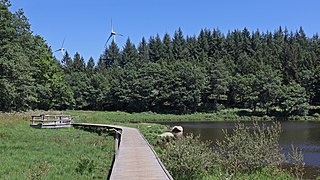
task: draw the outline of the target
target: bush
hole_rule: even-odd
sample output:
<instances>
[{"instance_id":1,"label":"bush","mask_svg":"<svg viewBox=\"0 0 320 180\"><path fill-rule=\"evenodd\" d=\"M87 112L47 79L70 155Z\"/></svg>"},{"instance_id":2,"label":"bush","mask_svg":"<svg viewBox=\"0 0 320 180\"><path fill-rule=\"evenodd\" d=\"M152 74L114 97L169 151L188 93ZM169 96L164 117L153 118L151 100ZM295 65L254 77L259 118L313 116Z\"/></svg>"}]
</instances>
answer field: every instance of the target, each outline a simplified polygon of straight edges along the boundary
<instances>
[{"instance_id":1,"label":"bush","mask_svg":"<svg viewBox=\"0 0 320 180\"><path fill-rule=\"evenodd\" d=\"M208 174L211 169L212 171L213 165L212 158L213 158L211 150L209 147L210 143L208 142L204 142L200 141L199 137L194 137L193 135L189 135L184 138L169 143L166 147L164 153L160 156L163 162L168 170L172 175L174 179L192 179L192 180L196 179L200 179L204 174Z\"/></svg>"},{"instance_id":2,"label":"bush","mask_svg":"<svg viewBox=\"0 0 320 180\"><path fill-rule=\"evenodd\" d=\"M301 150L292 146L291 152L286 157L282 152L282 150L279 144L279 140L281 131L281 126L279 122L274 122L271 126L267 126L264 124L259 125L257 122L253 122L253 126L246 126L242 123L238 123L232 133L228 134L226 130L224 130L225 140L221 141L217 141L213 149L214 158L214 162L228 173L232 175L239 173L244 173L253 174L257 172L261 172L267 169L271 172L277 173L281 172L280 166L286 163L290 163L290 168L288 173L292 176L298 178L302 178L304 174L304 168L305 164L303 161L303 155Z\"/></svg>"},{"instance_id":3,"label":"bush","mask_svg":"<svg viewBox=\"0 0 320 180\"><path fill-rule=\"evenodd\" d=\"M297 148L296 148L292 145L291 147L291 151L288 156L288 162L292 164L289 171L291 175L299 179L302 179L304 174L305 165L304 161L304 157L301 150Z\"/></svg>"},{"instance_id":4,"label":"bush","mask_svg":"<svg viewBox=\"0 0 320 180\"><path fill-rule=\"evenodd\" d=\"M226 130L224 130L225 140L221 141L217 141L213 151L215 163L219 164L222 168L229 172L234 173L239 172L244 172L248 173L263 169L265 167L273 167L281 165L285 160L285 156L281 153L281 149L279 144L279 140L281 129L280 123L274 123L269 128L264 125L260 125L256 122L254 122L252 127L246 126L242 123L236 124L236 127L231 134L228 134Z\"/></svg>"}]
</instances>

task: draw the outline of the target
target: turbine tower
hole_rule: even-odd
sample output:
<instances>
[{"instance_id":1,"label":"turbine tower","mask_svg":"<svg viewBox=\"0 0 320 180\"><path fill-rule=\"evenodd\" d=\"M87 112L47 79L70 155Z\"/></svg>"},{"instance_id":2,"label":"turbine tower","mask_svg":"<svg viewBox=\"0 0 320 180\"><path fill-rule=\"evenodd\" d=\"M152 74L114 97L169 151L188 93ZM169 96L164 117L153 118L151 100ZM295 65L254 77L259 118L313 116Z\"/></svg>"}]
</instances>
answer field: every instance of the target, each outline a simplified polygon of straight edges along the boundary
<instances>
[{"instance_id":1,"label":"turbine tower","mask_svg":"<svg viewBox=\"0 0 320 180\"><path fill-rule=\"evenodd\" d=\"M121 34L116 33L113 29L113 25L112 20L111 18L111 32L105 44L105 48L106 47L108 42L111 38L112 36L113 38L114 43L115 41L115 36L119 35L120 36L124 36Z\"/></svg>"}]
</instances>

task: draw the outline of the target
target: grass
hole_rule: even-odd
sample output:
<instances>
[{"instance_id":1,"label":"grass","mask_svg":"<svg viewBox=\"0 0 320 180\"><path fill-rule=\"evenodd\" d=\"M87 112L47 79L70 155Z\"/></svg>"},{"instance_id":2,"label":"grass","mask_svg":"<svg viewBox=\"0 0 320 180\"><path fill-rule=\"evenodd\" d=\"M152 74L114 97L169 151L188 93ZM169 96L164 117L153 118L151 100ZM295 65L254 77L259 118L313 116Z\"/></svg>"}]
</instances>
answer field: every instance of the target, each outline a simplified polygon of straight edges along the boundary
<instances>
[{"instance_id":1,"label":"grass","mask_svg":"<svg viewBox=\"0 0 320 180\"><path fill-rule=\"evenodd\" d=\"M162 115L153 114L147 113L143 113L131 114L123 112L107 112L85 111L67 111L66 113L75 117L74 121L76 122L97 123L106 124L119 125L136 128L140 130L140 131L148 141L150 144L155 145L160 138L158 135L162 134L164 132L169 131L169 128L166 126L158 124L151 122L157 122L157 117L161 117ZM153 121L149 121L150 118Z\"/></svg>"},{"instance_id":2,"label":"grass","mask_svg":"<svg viewBox=\"0 0 320 180\"><path fill-rule=\"evenodd\" d=\"M29 127L30 113L24 113L22 114L0 114L0 179L93 179L91 178L105 179L111 166L114 153L114 142L113 137L103 137L96 134L83 131L72 128L52 129L35 129Z\"/></svg>"},{"instance_id":3,"label":"grass","mask_svg":"<svg viewBox=\"0 0 320 180\"><path fill-rule=\"evenodd\" d=\"M137 123L146 122L150 123L169 122L195 122L233 121L271 121L279 119L282 120L308 121L320 121L320 117L314 116L302 116L282 117L266 116L257 114L253 114L250 110L242 109L227 109L214 113L198 113L182 115L166 114L160 114L149 112L138 113L114 112L107 112L85 111L67 111L67 113L76 116L80 116L81 120L85 120L87 122L107 122L115 124L120 123Z\"/></svg>"}]
</instances>

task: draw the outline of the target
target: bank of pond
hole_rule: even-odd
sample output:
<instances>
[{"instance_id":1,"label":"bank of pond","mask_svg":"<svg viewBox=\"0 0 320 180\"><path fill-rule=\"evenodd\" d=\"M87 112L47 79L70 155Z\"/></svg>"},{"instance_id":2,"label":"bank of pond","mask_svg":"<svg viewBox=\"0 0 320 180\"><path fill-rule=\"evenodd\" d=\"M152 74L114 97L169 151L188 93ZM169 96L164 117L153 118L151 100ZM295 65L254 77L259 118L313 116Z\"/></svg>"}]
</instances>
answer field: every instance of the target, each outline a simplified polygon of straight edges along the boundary
<instances>
[{"instance_id":1,"label":"bank of pond","mask_svg":"<svg viewBox=\"0 0 320 180\"><path fill-rule=\"evenodd\" d=\"M278 141L280 153L287 156L292 154L292 144L297 150L301 150L303 157L303 163L305 163L303 173L303 178L312 179L316 179L320 174L320 122L304 122L284 121L278 123L281 127L281 131L279 131L279 136ZM202 142L208 142L209 140L208 146L213 148L217 145L217 141L221 142L226 141L226 136L245 136L243 137L232 137L233 142L228 142L231 144L236 141L240 141L239 144L230 145L230 149L238 147L240 148L235 151L242 151L244 153L252 153L252 155L257 155L254 153L259 152L259 148L263 147L258 140L267 140L271 138L278 138L267 134L259 134L259 132L252 132L256 128L253 122L240 122L244 127L248 127L250 133L254 133L255 136L260 136L260 138L250 139L255 137L246 137L246 134L235 129L239 129L238 122L166 122L168 123L160 123L169 126L182 126L184 130L184 135L191 134L196 137L198 136ZM274 125L274 122L258 122L257 124L265 131ZM245 159L241 154L234 154L233 151L230 155L239 157L232 159L235 161ZM294 162L292 160L280 165L289 168ZM266 149L260 151L268 157L268 152L263 151L273 150L266 147ZM276 145L277 141L276 141L268 145ZM257 142L253 144L250 144L252 140ZM252 148L246 146L257 146ZM236 130L238 134L234 132ZM244 147L239 147L243 145ZM252 152L248 151L252 150Z\"/></svg>"}]
</instances>

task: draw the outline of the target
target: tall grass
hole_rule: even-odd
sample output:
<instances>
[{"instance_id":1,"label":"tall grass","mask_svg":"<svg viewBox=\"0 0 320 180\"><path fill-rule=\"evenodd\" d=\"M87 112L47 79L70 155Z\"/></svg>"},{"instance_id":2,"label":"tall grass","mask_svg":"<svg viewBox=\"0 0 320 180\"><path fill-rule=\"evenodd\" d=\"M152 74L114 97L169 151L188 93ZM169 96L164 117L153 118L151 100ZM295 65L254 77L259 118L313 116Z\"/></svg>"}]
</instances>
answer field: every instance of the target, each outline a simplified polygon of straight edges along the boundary
<instances>
[{"instance_id":1,"label":"tall grass","mask_svg":"<svg viewBox=\"0 0 320 180\"><path fill-rule=\"evenodd\" d=\"M137 123L146 122L150 123L169 122L173 121L176 122L194 122L225 121L261 121L284 120L288 120L311 121L319 121L320 117L312 116L300 116L284 117L264 116L266 115L252 114L251 110L243 109L227 109L214 113L200 113L180 115L170 114L160 114L149 112L138 113L134 113L118 112L119 111L111 112L107 112L85 111L67 111L67 113L75 116L79 116L87 121L91 122L96 121L104 122L121 123Z\"/></svg>"},{"instance_id":2,"label":"tall grass","mask_svg":"<svg viewBox=\"0 0 320 180\"><path fill-rule=\"evenodd\" d=\"M35 129L29 127L30 112L20 114L0 114L0 179L88 179L96 178L101 179L105 179L111 166L114 153L114 142L113 137L104 137L91 133L72 128L52 129Z\"/></svg>"}]
</instances>

